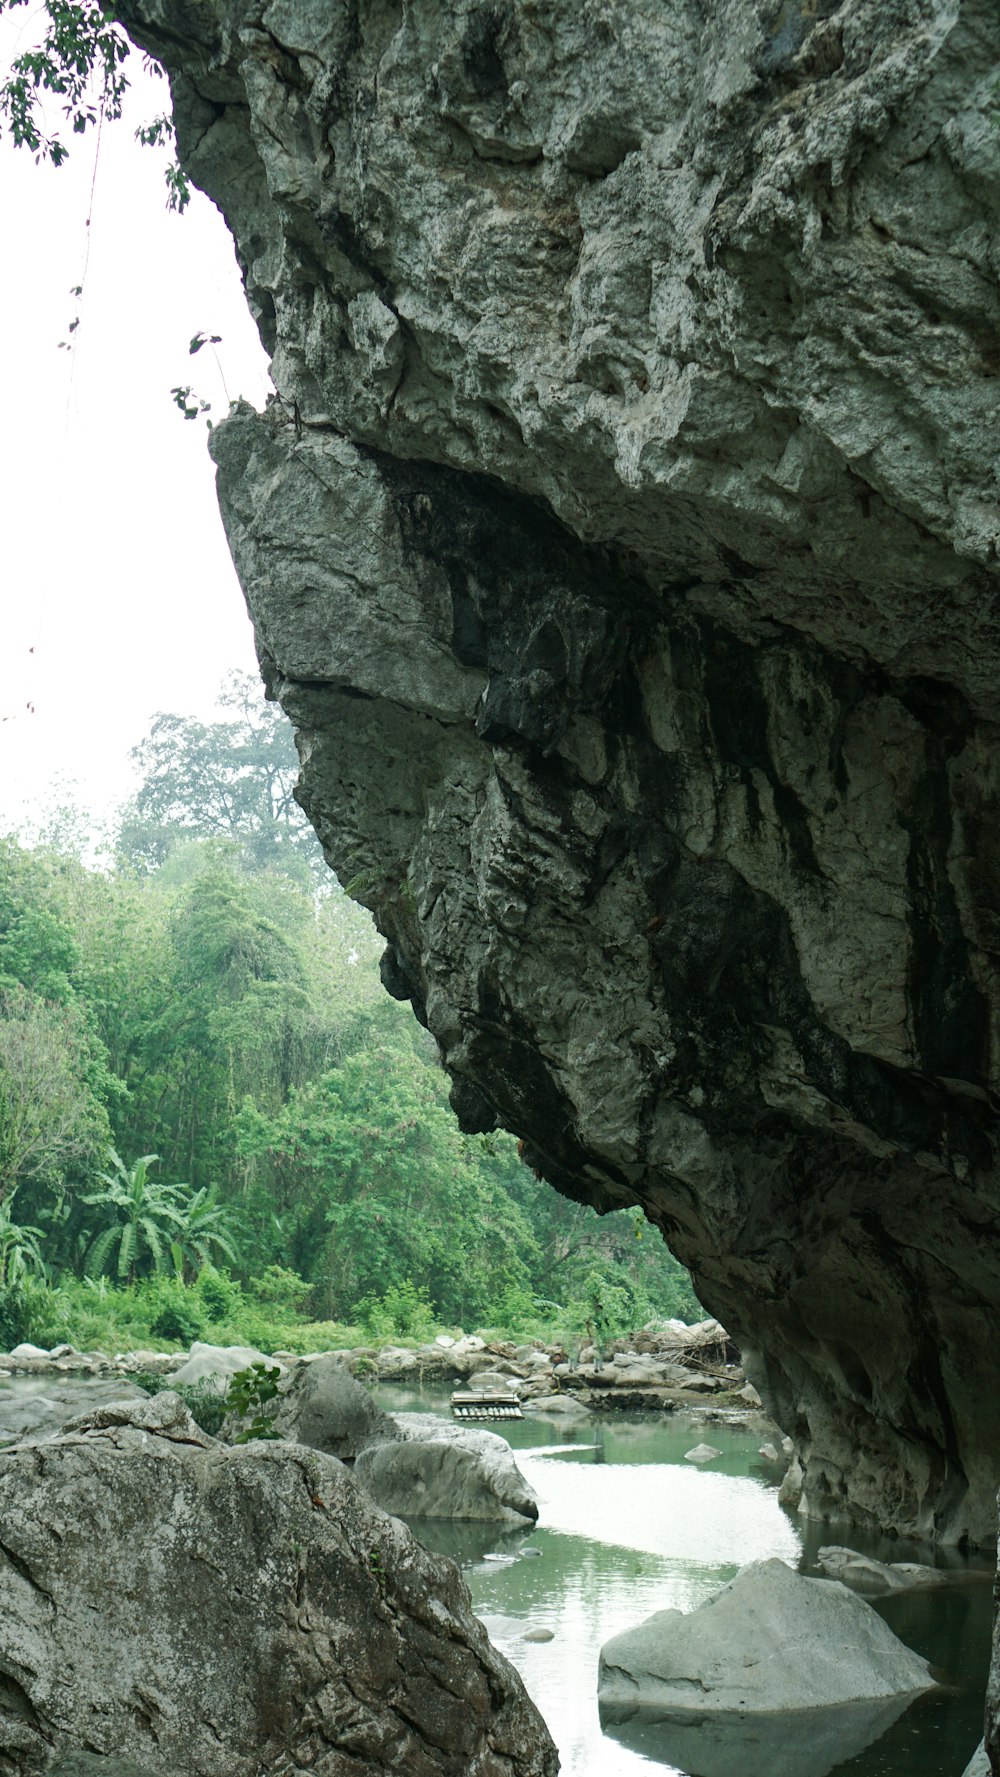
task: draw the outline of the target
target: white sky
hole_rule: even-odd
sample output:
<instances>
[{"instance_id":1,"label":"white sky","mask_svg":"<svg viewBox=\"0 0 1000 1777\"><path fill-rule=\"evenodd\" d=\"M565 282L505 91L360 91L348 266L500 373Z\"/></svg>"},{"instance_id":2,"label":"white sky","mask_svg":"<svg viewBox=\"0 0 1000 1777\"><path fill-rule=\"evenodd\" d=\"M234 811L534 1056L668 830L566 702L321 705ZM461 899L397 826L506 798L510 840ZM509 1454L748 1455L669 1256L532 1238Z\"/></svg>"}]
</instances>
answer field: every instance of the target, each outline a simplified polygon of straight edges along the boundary
<instances>
[{"instance_id":1,"label":"white sky","mask_svg":"<svg viewBox=\"0 0 1000 1777\"><path fill-rule=\"evenodd\" d=\"M0 137L0 228L7 271L0 283L0 335L4 349L0 475L0 831L16 831L49 796L58 778L76 780L80 802L104 814L132 784L127 754L160 709L208 717L221 679L231 666L256 671L252 635L217 511L205 420L185 421L169 395L173 385L191 384L221 418L228 402L210 349L190 357L187 344L199 330L222 335L218 353L229 394L262 405L268 388L266 361L244 301L230 237L217 210L197 192L182 217L166 211L163 171L168 155L136 144L133 130L170 106L166 82L149 76L134 51L128 65L131 87L122 121L104 126L95 165L96 133L66 137L71 158L56 170ZM8 66L12 36L25 48L32 22L29 9L1 21L0 70ZM58 349L76 309L71 286L85 286L72 351ZM91 229L85 226L94 178Z\"/></svg>"}]
</instances>

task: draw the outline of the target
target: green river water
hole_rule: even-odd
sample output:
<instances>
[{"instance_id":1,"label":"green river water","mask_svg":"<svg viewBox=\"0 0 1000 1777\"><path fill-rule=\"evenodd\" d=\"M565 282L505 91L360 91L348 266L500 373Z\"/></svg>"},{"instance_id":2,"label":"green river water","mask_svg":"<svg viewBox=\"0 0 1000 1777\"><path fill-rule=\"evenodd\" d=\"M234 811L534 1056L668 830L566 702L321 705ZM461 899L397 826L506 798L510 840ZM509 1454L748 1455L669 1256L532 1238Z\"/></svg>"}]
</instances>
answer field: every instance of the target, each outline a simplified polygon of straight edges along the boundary
<instances>
[{"instance_id":1,"label":"green river water","mask_svg":"<svg viewBox=\"0 0 1000 1777\"><path fill-rule=\"evenodd\" d=\"M798 1753L779 1729L776 1746L749 1737L739 1751L714 1752L662 1725L602 1727L595 1698L599 1649L609 1637L663 1608L692 1609L749 1561L777 1556L806 1573L816 1573L815 1552L823 1542L845 1542L884 1561L934 1560L927 1548L827 1526L805 1525L779 1507L775 1485L758 1455L761 1433L678 1414L594 1415L573 1429L530 1417L498 1427L518 1452L518 1464L540 1498L539 1527L505 1534L492 1526L413 1521L419 1539L461 1562L476 1610L494 1642L518 1669L560 1749L564 1777L653 1777L654 1771L708 1777L821 1777L829 1771L851 1777L960 1777L979 1739L990 1642L992 1562L942 1552L938 1559L964 1576L954 1588L898 1596L875 1605L897 1635L931 1662L943 1687L912 1704L861 1751L866 1731L853 1734L847 1716L829 1754L819 1742ZM446 1394L382 1386L377 1397L386 1409L448 1412ZM684 1462L683 1453L704 1440L723 1452L707 1469ZM531 1629L552 1630L551 1642L524 1641Z\"/></svg>"}]
</instances>

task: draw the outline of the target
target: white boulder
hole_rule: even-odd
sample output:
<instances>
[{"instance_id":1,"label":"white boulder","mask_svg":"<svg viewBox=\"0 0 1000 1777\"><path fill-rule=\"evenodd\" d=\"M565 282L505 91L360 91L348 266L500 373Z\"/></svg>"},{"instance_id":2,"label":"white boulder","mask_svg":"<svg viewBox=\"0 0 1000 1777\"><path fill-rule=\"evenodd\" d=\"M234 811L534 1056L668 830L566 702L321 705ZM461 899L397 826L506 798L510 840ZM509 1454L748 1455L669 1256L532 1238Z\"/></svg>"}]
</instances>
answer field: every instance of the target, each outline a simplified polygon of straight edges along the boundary
<instances>
[{"instance_id":1,"label":"white boulder","mask_svg":"<svg viewBox=\"0 0 1000 1777\"><path fill-rule=\"evenodd\" d=\"M192 1385L204 1381L215 1387L219 1393L226 1393L232 1376L256 1363L263 1363L270 1367L277 1367L284 1375L285 1367L253 1348L235 1346L221 1347L196 1341L191 1347L188 1358L171 1376L175 1384Z\"/></svg>"}]
</instances>

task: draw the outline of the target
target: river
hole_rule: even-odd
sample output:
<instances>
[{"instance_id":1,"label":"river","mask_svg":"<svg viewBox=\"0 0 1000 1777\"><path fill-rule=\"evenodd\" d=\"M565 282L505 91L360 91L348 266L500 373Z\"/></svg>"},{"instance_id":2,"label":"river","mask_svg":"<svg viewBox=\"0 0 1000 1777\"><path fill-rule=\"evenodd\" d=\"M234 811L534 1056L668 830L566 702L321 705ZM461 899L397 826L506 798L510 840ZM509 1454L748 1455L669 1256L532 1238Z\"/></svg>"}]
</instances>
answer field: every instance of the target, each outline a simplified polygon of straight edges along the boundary
<instances>
[{"instance_id":1,"label":"river","mask_svg":"<svg viewBox=\"0 0 1000 1777\"><path fill-rule=\"evenodd\" d=\"M926 1547L803 1523L781 1509L772 1478L757 1454L761 1433L678 1414L596 1415L573 1429L530 1417L501 1426L540 1502L539 1527L506 1534L492 1526L413 1522L414 1532L429 1546L453 1555L463 1567L476 1609L494 1642L516 1666L559 1747L565 1777L637 1777L698 1771L699 1756L681 1755L664 1726L601 1728L595 1695L599 1646L611 1636L662 1608L692 1609L752 1560L777 1556L806 1573L818 1573L814 1553L823 1542L844 1542L884 1561L933 1560ZM944 1687L911 1704L874 1743L855 1753L845 1734L840 1762L817 1767L849 1777L960 1777L980 1736L992 1617L989 1558L941 1552L940 1562L961 1571L965 1583L941 1590L897 1596L875 1604L897 1635L931 1662ZM377 1395L385 1409L449 1412L446 1394L382 1386ZM685 1452L703 1440L721 1450L721 1456L704 1469L683 1461ZM729 1770L715 1766L705 1777L747 1777L743 1759ZM550 1641L525 1641L532 1630L551 1630Z\"/></svg>"}]
</instances>

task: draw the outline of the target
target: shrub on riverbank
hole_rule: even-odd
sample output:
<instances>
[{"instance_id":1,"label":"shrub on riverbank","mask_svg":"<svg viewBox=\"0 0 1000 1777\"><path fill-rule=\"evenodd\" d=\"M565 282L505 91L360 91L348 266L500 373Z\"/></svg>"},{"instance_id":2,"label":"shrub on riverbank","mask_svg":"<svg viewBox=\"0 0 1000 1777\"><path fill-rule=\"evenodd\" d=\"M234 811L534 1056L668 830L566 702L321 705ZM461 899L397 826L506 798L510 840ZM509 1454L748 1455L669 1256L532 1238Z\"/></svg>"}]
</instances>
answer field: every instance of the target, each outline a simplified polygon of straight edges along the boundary
<instances>
[{"instance_id":1,"label":"shrub on riverbank","mask_svg":"<svg viewBox=\"0 0 1000 1777\"><path fill-rule=\"evenodd\" d=\"M241 1285L225 1273L206 1266L191 1285L176 1278L155 1278L116 1288L108 1279L64 1279L55 1286L33 1278L0 1292L0 1349L11 1349L23 1339L46 1349L62 1343L108 1353L142 1349L169 1352L188 1349L193 1341L296 1353L395 1344L416 1345L461 1330L438 1319L426 1293L407 1282L360 1303L356 1322L306 1319L300 1308L309 1288L292 1274L273 1266L259 1287ZM490 1340L515 1338L570 1345L595 1338L599 1343L638 1329L659 1311L647 1298L611 1290L596 1276L583 1296L563 1304L508 1289L497 1302L487 1324L472 1329Z\"/></svg>"}]
</instances>

